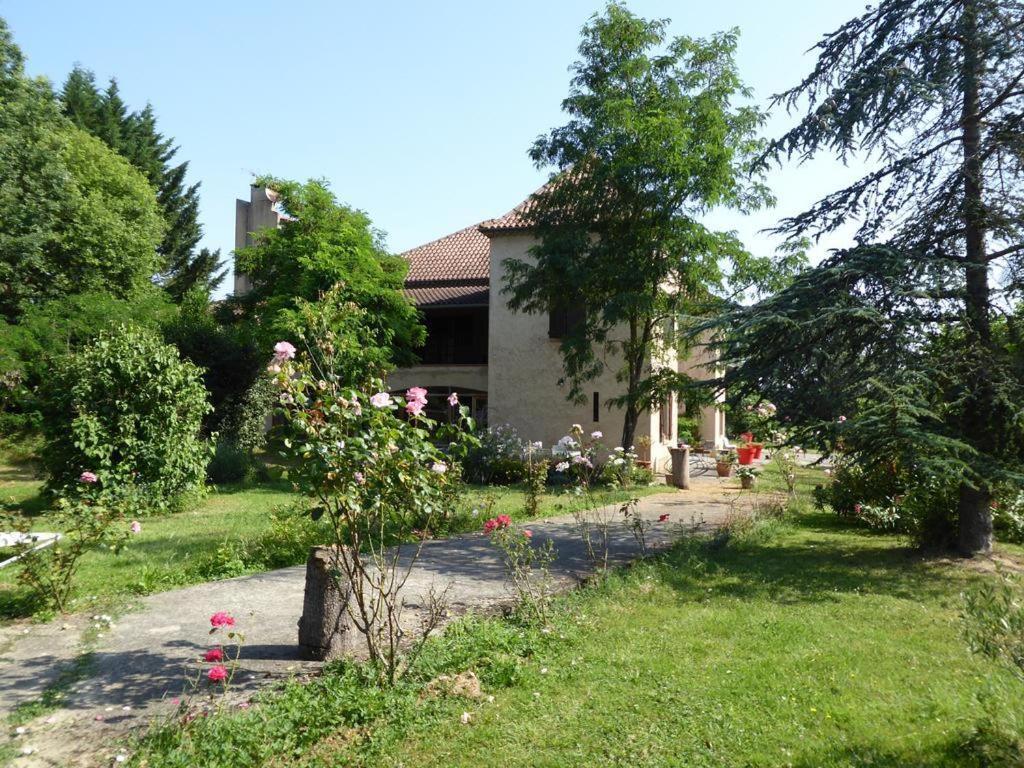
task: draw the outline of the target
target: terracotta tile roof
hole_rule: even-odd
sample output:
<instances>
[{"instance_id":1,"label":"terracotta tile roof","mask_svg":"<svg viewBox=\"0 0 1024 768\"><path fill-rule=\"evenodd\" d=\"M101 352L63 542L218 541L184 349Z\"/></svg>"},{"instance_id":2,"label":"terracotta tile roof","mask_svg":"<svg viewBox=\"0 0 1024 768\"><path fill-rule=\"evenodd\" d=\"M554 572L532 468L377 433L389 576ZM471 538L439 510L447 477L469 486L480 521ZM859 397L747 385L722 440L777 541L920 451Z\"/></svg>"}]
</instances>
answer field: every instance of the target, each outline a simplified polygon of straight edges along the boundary
<instances>
[{"instance_id":1,"label":"terracotta tile roof","mask_svg":"<svg viewBox=\"0 0 1024 768\"><path fill-rule=\"evenodd\" d=\"M489 275L489 259L490 247L488 238L480 231L479 225L474 225L400 254L411 265L405 282L408 287L419 283L437 281L463 282L469 280L487 279Z\"/></svg>"},{"instance_id":2,"label":"terracotta tile roof","mask_svg":"<svg viewBox=\"0 0 1024 768\"><path fill-rule=\"evenodd\" d=\"M529 210L533 203L533 195L502 216L482 222L478 228L483 234L490 234L502 232L523 231L529 228L524 218L524 214Z\"/></svg>"},{"instance_id":3,"label":"terracotta tile roof","mask_svg":"<svg viewBox=\"0 0 1024 768\"><path fill-rule=\"evenodd\" d=\"M420 307L461 306L480 306L489 304L489 288L486 282L482 284L447 285L412 287L405 288L404 292L413 304Z\"/></svg>"}]
</instances>

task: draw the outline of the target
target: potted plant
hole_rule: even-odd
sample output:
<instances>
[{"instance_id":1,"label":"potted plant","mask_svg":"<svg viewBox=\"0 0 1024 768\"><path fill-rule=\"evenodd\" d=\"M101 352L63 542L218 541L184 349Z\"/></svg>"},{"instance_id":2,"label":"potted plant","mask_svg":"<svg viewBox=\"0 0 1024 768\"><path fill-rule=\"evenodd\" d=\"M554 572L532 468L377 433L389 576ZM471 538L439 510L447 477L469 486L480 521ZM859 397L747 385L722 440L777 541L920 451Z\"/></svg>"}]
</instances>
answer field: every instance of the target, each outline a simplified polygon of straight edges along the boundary
<instances>
[{"instance_id":1,"label":"potted plant","mask_svg":"<svg viewBox=\"0 0 1024 768\"><path fill-rule=\"evenodd\" d=\"M754 453L753 445L747 444L737 448L736 452L738 459L738 463L741 465L750 465L753 463Z\"/></svg>"},{"instance_id":2,"label":"potted plant","mask_svg":"<svg viewBox=\"0 0 1024 768\"><path fill-rule=\"evenodd\" d=\"M753 460L761 460L764 447L764 443L757 442L753 442L750 444L753 449Z\"/></svg>"},{"instance_id":3,"label":"potted plant","mask_svg":"<svg viewBox=\"0 0 1024 768\"><path fill-rule=\"evenodd\" d=\"M740 439L746 444L752 443L754 440L754 434L749 431L740 434Z\"/></svg>"},{"instance_id":4,"label":"potted plant","mask_svg":"<svg viewBox=\"0 0 1024 768\"><path fill-rule=\"evenodd\" d=\"M742 489L750 489L753 487L759 472L758 470L751 466L741 466L737 471L737 475L740 479Z\"/></svg>"},{"instance_id":5,"label":"potted plant","mask_svg":"<svg viewBox=\"0 0 1024 768\"><path fill-rule=\"evenodd\" d=\"M736 455L731 452L722 452L718 454L716 462L716 469L718 477L723 478L731 476L732 470L736 460Z\"/></svg>"}]
</instances>

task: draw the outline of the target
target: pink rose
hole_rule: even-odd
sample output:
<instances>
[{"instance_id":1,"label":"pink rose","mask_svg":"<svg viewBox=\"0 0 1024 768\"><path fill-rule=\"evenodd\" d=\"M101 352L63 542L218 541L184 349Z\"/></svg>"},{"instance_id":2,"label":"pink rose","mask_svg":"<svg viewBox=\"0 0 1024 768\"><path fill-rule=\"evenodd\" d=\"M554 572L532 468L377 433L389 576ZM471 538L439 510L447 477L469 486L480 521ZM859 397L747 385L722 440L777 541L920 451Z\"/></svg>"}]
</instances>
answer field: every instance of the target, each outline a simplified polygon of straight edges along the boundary
<instances>
[{"instance_id":1,"label":"pink rose","mask_svg":"<svg viewBox=\"0 0 1024 768\"><path fill-rule=\"evenodd\" d=\"M385 392L379 392L370 397L370 404L377 408L384 408L389 406L392 404L392 400L389 394Z\"/></svg>"},{"instance_id":2,"label":"pink rose","mask_svg":"<svg viewBox=\"0 0 1024 768\"><path fill-rule=\"evenodd\" d=\"M459 405L459 401L457 392L452 392L447 399L448 404L452 407L456 407Z\"/></svg>"},{"instance_id":3,"label":"pink rose","mask_svg":"<svg viewBox=\"0 0 1024 768\"><path fill-rule=\"evenodd\" d=\"M233 627L235 624L235 619L229 613L222 611L213 614L210 619L211 625L216 628L221 627Z\"/></svg>"},{"instance_id":4,"label":"pink rose","mask_svg":"<svg viewBox=\"0 0 1024 768\"><path fill-rule=\"evenodd\" d=\"M846 415L842 415L838 417L838 422L840 423L844 423L847 419Z\"/></svg>"},{"instance_id":5,"label":"pink rose","mask_svg":"<svg viewBox=\"0 0 1024 768\"><path fill-rule=\"evenodd\" d=\"M356 471L353 476L356 483L360 485L365 484L365 477L362 472Z\"/></svg>"},{"instance_id":6,"label":"pink rose","mask_svg":"<svg viewBox=\"0 0 1024 768\"><path fill-rule=\"evenodd\" d=\"M528 539L532 539L533 534L531 530L527 529L523 529L523 535Z\"/></svg>"},{"instance_id":7,"label":"pink rose","mask_svg":"<svg viewBox=\"0 0 1024 768\"><path fill-rule=\"evenodd\" d=\"M133 534L137 534L142 531L142 527L140 522L136 520L131 522L130 529Z\"/></svg>"},{"instance_id":8,"label":"pink rose","mask_svg":"<svg viewBox=\"0 0 1024 768\"><path fill-rule=\"evenodd\" d=\"M434 473L439 474L444 474L447 470L447 465L442 462L436 462L432 465L431 469Z\"/></svg>"},{"instance_id":9,"label":"pink rose","mask_svg":"<svg viewBox=\"0 0 1024 768\"><path fill-rule=\"evenodd\" d=\"M96 483L98 479L97 475L89 471L85 471L81 473L78 479L81 483L92 484Z\"/></svg>"},{"instance_id":10,"label":"pink rose","mask_svg":"<svg viewBox=\"0 0 1024 768\"><path fill-rule=\"evenodd\" d=\"M296 349L292 344L286 341L279 341L274 347L275 359L281 361L295 358Z\"/></svg>"},{"instance_id":11,"label":"pink rose","mask_svg":"<svg viewBox=\"0 0 1024 768\"><path fill-rule=\"evenodd\" d=\"M427 400L427 389L420 387L412 387L407 390L405 395L407 402L421 402L425 404Z\"/></svg>"},{"instance_id":12,"label":"pink rose","mask_svg":"<svg viewBox=\"0 0 1024 768\"><path fill-rule=\"evenodd\" d=\"M222 665L212 667L208 672L207 675L208 680L213 683L223 682L227 680L228 674L227 668Z\"/></svg>"},{"instance_id":13,"label":"pink rose","mask_svg":"<svg viewBox=\"0 0 1024 768\"><path fill-rule=\"evenodd\" d=\"M221 648L212 648L203 655L204 661L211 662L219 662L224 660L224 654Z\"/></svg>"},{"instance_id":14,"label":"pink rose","mask_svg":"<svg viewBox=\"0 0 1024 768\"><path fill-rule=\"evenodd\" d=\"M420 416L423 411L425 406L425 402L415 400L407 402L405 409L409 416Z\"/></svg>"}]
</instances>

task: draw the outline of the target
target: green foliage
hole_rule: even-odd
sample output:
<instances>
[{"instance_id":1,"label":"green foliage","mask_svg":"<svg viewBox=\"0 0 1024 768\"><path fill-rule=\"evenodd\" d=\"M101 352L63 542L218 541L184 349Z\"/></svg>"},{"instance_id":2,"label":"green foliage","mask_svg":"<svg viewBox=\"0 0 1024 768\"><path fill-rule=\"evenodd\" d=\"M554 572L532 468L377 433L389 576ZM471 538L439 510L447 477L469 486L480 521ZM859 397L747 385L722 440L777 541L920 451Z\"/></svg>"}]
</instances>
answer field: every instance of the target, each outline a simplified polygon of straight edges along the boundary
<instances>
[{"instance_id":1,"label":"green foliage","mask_svg":"<svg viewBox=\"0 0 1024 768\"><path fill-rule=\"evenodd\" d=\"M253 336L252 329L245 324L223 324L215 317L207 294L196 287L182 298L179 314L171 318L162 328L164 339L178 349L182 357L201 368L204 383L213 409L204 420L204 433L220 432L223 437L239 443L239 430L252 431L252 422L258 422L260 430L271 407L265 396L262 400L255 394L261 391L257 384L270 355L268 349L261 350ZM250 433L245 448L250 451L262 446ZM267 407L262 413L258 412L261 406Z\"/></svg>"},{"instance_id":2,"label":"green foliage","mask_svg":"<svg viewBox=\"0 0 1024 768\"><path fill-rule=\"evenodd\" d=\"M737 32L720 33L707 40L684 37L666 39L667 20L643 20L614 2L584 27L570 92L562 105L571 121L535 141L530 154L538 167L555 167L549 182L520 212L540 241L528 259L508 259L504 288L511 308L537 314L567 307L584 310L582 322L572 324L561 343L564 377L571 398L581 400L586 382L601 374L612 359L622 362L613 370L627 391L609 403L626 410L621 447L631 446L639 412L673 392L687 392L691 380L666 368L653 372L650 360L681 346L682 337L671 329L686 314L697 315L716 292L749 287L753 272L765 273L732 232L714 232L701 223L708 210L723 207L745 212L771 201L752 159L763 146L755 135L764 117L755 107L735 105L749 96L734 66Z\"/></svg>"},{"instance_id":3,"label":"green foliage","mask_svg":"<svg viewBox=\"0 0 1024 768\"><path fill-rule=\"evenodd\" d=\"M353 329L353 348L358 344L384 364L410 364L414 350L421 346L426 335L416 311L401 291L407 266L403 260L386 252L381 237L365 214L339 203L323 181L310 181L304 184L269 177L257 180L278 194L278 203L287 217L278 228L265 229L255 235L255 245L236 252L236 267L252 281L252 290L238 300L249 318L258 324L265 349L281 338L294 337L296 325L302 323L303 302L317 301L330 290L339 305L350 303L363 312Z\"/></svg>"},{"instance_id":4,"label":"green foliage","mask_svg":"<svg viewBox=\"0 0 1024 768\"><path fill-rule=\"evenodd\" d=\"M826 151L845 160L856 154L873 157L871 172L780 224L776 231L796 239L821 236L856 221L855 246L835 253L776 295L753 306L736 307L702 332L722 331L720 354L732 400L758 394L777 404L782 422L828 449L841 436L847 452L869 463L887 456L917 454L916 484L934 478L958 477L957 512L953 519L959 550L969 554L991 548L990 503L998 486L1024 482L1019 462L1024 448L1024 388L1011 337L1023 285L1024 179L1019 126L1024 116L1024 91L1018 88L1024 53L1016 18L1020 3L1001 0L910 0L878 3L819 41L814 71L774 102L806 112L792 129L773 143L764 159L807 158ZM851 418L842 430L834 426L840 414ZM931 534L949 539L949 530Z\"/></svg>"},{"instance_id":5,"label":"green foliage","mask_svg":"<svg viewBox=\"0 0 1024 768\"><path fill-rule=\"evenodd\" d=\"M35 390L45 381L57 361L94 340L102 333L126 324L154 329L174 315L175 311L162 292L151 286L145 286L133 295L121 298L102 290L71 294L28 307L17 324L0 324L0 343L7 354L6 360L0 361L0 370L17 371L26 387Z\"/></svg>"},{"instance_id":6,"label":"green foliage","mask_svg":"<svg viewBox=\"0 0 1024 768\"><path fill-rule=\"evenodd\" d=\"M972 650L1009 666L1024 681L1024 587L1020 579L1004 574L999 581L987 580L964 594L963 629L964 636Z\"/></svg>"},{"instance_id":7,"label":"green foliage","mask_svg":"<svg viewBox=\"0 0 1024 768\"><path fill-rule=\"evenodd\" d=\"M164 509L179 495L202 485L210 451L200 436L201 419L210 409L197 367L181 360L175 348L163 343L153 332L126 326L112 333L103 334L89 346L69 356L47 384L44 395L46 444L43 455L51 489L72 487L83 470L96 473L105 489L128 485L139 488L150 505Z\"/></svg>"},{"instance_id":8,"label":"green foliage","mask_svg":"<svg viewBox=\"0 0 1024 768\"><path fill-rule=\"evenodd\" d=\"M231 578L249 573L265 571L292 566L305 561L311 548L321 544L329 534L324 523L310 519L308 503L296 500L271 510L268 527L257 534L225 539L217 549L190 567L196 581Z\"/></svg>"},{"instance_id":9,"label":"green foliage","mask_svg":"<svg viewBox=\"0 0 1024 768\"><path fill-rule=\"evenodd\" d=\"M233 440L221 438L217 440L214 452L206 469L209 482L216 484L238 484L249 483L255 479L256 473L255 463L250 452L246 450Z\"/></svg>"},{"instance_id":10,"label":"green foliage","mask_svg":"<svg viewBox=\"0 0 1024 768\"><path fill-rule=\"evenodd\" d=\"M195 287L209 294L223 282L227 272L218 253L203 249L196 253L196 247L202 236L202 228L198 220L199 183L188 185L185 180L189 163L174 163L178 149L173 140L159 133L153 107L148 104L140 111L130 112L120 97L116 80L112 79L104 93L99 90L92 72L76 66L67 77L60 95L60 105L63 112L77 127L94 135L143 173L156 194L166 230L157 250L160 256L160 283L177 302Z\"/></svg>"},{"instance_id":11,"label":"green foliage","mask_svg":"<svg viewBox=\"0 0 1024 768\"><path fill-rule=\"evenodd\" d=\"M427 391L411 387L404 400L393 401L378 378L352 384L351 357L344 349L343 336L331 330L340 306L330 300L318 309L308 308L300 358L293 360L296 349L286 341L275 345L274 369L288 437L284 444L295 463L288 476L305 497L314 502L313 519L324 519L328 524L332 574L353 589L347 610L354 626L363 637L370 660L377 667L380 681L392 685L404 671L399 642L404 595L399 593L419 555L418 547L400 557L398 548L387 546L429 533L453 511L455 492L463 489L458 462L475 442L467 406L459 406L457 425L439 424L423 415ZM443 610L432 593L424 625L424 636L435 628ZM408 419L400 418L397 411L403 405Z\"/></svg>"},{"instance_id":12,"label":"green foliage","mask_svg":"<svg viewBox=\"0 0 1024 768\"><path fill-rule=\"evenodd\" d=\"M51 609L63 612L67 611L82 557L95 549L108 549L116 554L131 535L126 515L134 510L138 501L131 486L110 490L80 483L78 488L72 488L67 496L58 499L51 519L62 535L54 544L38 549L36 541L29 536L31 520L23 516L15 516L3 521L6 529L21 532L25 537L13 549L13 554L21 558L16 564L18 581L30 591L34 610Z\"/></svg>"},{"instance_id":13,"label":"green foliage","mask_svg":"<svg viewBox=\"0 0 1024 768\"><path fill-rule=\"evenodd\" d=\"M700 446L701 424L698 418L682 416L677 419L677 432L679 439L692 446Z\"/></svg>"},{"instance_id":14,"label":"green foliage","mask_svg":"<svg viewBox=\"0 0 1024 768\"><path fill-rule=\"evenodd\" d=\"M164 232L155 197L145 178L113 152L62 117L48 83L25 77L21 53L13 42L5 23L0 19L0 206L5 212L0 225L0 314L9 322L17 320L30 304L87 290L105 290L122 297L133 294L151 277L157 265L156 248Z\"/></svg>"},{"instance_id":15,"label":"green foliage","mask_svg":"<svg viewBox=\"0 0 1024 768\"><path fill-rule=\"evenodd\" d=\"M465 459L463 473L468 482L493 485L508 485L520 482L527 477L527 466L526 461L527 445L519 436L515 429L509 425L498 425L489 428L480 434L478 445L470 450Z\"/></svg>"}]
</instances>

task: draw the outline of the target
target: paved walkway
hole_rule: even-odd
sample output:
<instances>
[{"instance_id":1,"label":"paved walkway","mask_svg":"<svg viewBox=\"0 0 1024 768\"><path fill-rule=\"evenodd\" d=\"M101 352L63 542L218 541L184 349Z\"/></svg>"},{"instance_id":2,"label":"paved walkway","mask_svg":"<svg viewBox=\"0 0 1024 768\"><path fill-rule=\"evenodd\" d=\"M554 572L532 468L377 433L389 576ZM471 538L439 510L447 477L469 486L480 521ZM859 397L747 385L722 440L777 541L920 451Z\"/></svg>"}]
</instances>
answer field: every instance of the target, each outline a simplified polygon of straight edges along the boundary
<instances>
[{"instance_id":1,"label":"paved walkway","mask_svg":"<svg viewBox=\"0 0 1024 768\"><path fill-rule=\"evenodd\" d=\"M299 566L246 577L210 583L147 596L138 610L115 619L113 627L99 629L86 675L70 685L62 709L38 719L14 741L19 750L32 746L34 754L16 759L16 766L109 765L115 750L96 753L96 745L173 708L173 699L188 695L199 668L195 661L210 645L209 616L218 610L232 613L247 638L236 683L243 693L271 680L312 673L320 665L299 660L297 652L297 624L302 608L305 567ZM406 598L413 604L432 587L447 588L451 614L490 609L510 598L500 555L482 534L471 534L426 543L405 589ZM91 626L87 616L65 621L0 629L0 716L22 703L35 701L67 671L82 648L81 633ZM651 526L649 547L663 547L680 534L714 528L729 515L731 493L713 478L696 478L692 491L669 491L642 499L638 511L650 521L668 513L670 522ZM571 515L540 520L530 525L538 542L550 537L558 553L551 575L561 589L572 587L592 570ZM614 563L626 562L639 555L639 547L624 525L614 525L610 550Z\"/></svg>"}]
</instances>

